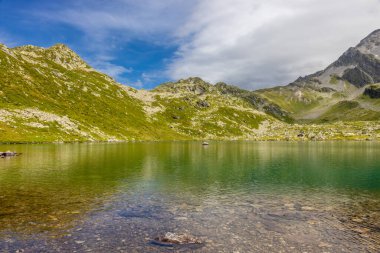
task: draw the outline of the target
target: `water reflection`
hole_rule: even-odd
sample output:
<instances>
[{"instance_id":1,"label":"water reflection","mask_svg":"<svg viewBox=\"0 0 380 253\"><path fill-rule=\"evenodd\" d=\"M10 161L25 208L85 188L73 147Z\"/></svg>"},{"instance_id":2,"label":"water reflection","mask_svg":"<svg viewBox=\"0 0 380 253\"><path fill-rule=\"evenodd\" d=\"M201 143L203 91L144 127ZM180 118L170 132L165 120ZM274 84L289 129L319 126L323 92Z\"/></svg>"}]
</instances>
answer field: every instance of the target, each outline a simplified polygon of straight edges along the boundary
<instances>
[{"instance_id":1,"label":"water reflection","mask_svg":"<svg viewBox=\"0 0 380 253\"><path fill-rule=\"evenodd\" d=\"M70 249L64 247L85 247L79 242L86 241L90 250L105 246L104 240L90 241L91 231L98 231L98 238L108 238L110 248L119 247L121 237L130 238L122 244L127 249L138 247L145 251L163 250L148 247L145 239L166 230L186 230L211 240L203 250L212 252L221 248L247 251L255 243L258 251L269 250L271 246L288 251L293 247L294 251L309 250L305 245L306 241L324 239L327 249L343 243L347 249L355 250L376 248L379 244L371 241L379 239L380 223L380 143L349 143L338 142L315 143L215 142L205 147L196 142L173 142L110 144L19 145L15 146L0 146L0 150L17 149L23 156L0 160L0 233L3 238L27 236L17 240L17 247L28 246L37 249L46 242L37 235L42 234L57 238L52 244L61 250ZM353 238L357 245L338 236L355 236L355 232L361 238ZM67 244L67 235L74 235L76 239ZM15 248L9 243L0 243L0 247ZM228 248L224 239L227 235L230 241ZM327 242L330 233L335 233L331 240ZM277 238L275 244L269 238ZM25 239L39 237L31 241ZM320 249L320 244L312 246ZM307 238L305 232L311 234Z\"/></svg>"}]
</instances>

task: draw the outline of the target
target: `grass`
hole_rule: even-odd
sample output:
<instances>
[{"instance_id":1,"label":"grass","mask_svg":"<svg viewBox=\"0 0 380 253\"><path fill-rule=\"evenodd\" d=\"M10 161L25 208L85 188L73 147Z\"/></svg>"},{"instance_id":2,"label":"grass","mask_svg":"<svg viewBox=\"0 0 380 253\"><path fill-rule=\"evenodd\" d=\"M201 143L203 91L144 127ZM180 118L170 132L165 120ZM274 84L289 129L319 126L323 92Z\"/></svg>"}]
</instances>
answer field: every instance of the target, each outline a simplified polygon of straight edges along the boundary
<instances>
[{"instance_id":1,"label":"grass","mask_svg":"<svg viewBox=\"0 0 380 253\"><path fill-rule=\"evenodd\" d=\"M266 98L275 103L285 110L290 112L295 115L300 114L304 112L312 109L318 106L323 103L324 98L320 96L317 92L310 90L306 88L301 89L302 95L298 96L295 91L285 88L278 88L268 89L260 91L260 95Z\"/></svg>"},{"instance_id":2,"label":"grass","mask_svg":"<svg viewBox=\"0 0 380 253\"><path fill-rule=\"evenodd\" d=\"M334 85L338 84L341 79L339 76L335 75L331 75L330 78L330 79L329 83Z\"/></svg>"},{"instance_id":3,"label":"grass","mask_svg":"<svg viewBox=\"0 0 380 253\"><path fill-rule=\"evenodd\" d=\"M232 86L220 85L213 86L197 78L188 79L162 85L150 93L156 99L150 104L134 97L137 91L123 87L104 74L91 70L78 56L58 47L44 49L31 47L14 49L15 58L0 50L0 111L0 117L6 119L0 121L0 142L54 142L123 140L127 141L142 140L175 140L206 139L255 139L270 140L293 139L297 136L300 126L279 121L272 116L258 111L258 106L267 107L269 113L272 108L270 102L262 99L259 95L274 102L289 111L298 112L323 104L323 99L308 89L303 92L304 100L296 100L292 91L277 89L269 90L255 94ZM328 120L336 121L335 115L352 110L358 115L360 111L353 105L342 104L326 115ZM69 69L55 62L55 56L69 64L85 66L84 68ZM146 106L159 107L159 111L151 115L145 112ZM71 129L66 129L61 126L66 119L76 126ZM329 127L340 129L340 124L318 126L322 132ZM28 56L28 62L21 57L22 52L27 53L34 52L36 56ZM258 130L265 121L268 125L266 130L262 133ZM314 131L313 127L304 125L305 131ZM207 101L209 106L199 105L198 101ZM355 130L355 126L351 125L343 131ZM36 113L26 117L25 114L31 110ZM367 111L369 118L378 116ZM4 112L11 113L13 116L6 116Z\"/></svg>"},{"instance_id":4,"label":"grass","mask_svg":"<svg viewBox=\"0 0 380 253\"><path fill-rule=\"evenodd\" d=\"M329 110L319 117L319 119L315 122L325 122L348 121L355 121L359 118L366 121L375 121L380 119L380 112L367 109L361 107L359 102L355 101L342 101L333 106Z\"/></svg>"}]
</instances>

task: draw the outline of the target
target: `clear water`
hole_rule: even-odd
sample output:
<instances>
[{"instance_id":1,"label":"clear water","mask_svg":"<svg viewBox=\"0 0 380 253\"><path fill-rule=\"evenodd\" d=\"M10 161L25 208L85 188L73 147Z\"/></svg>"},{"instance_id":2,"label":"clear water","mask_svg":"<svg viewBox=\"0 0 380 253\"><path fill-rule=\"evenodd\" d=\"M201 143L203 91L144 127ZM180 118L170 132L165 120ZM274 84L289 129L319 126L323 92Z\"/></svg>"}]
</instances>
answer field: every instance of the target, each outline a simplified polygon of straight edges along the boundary
<instances>
[{"instance_id":1,"label":"clear water","mask_svg":"<svg viewBox=\"0 0 380 253\"><path fill-rule=\"evenodd\" d=\"M188 251L205 252L380 252L380 142L341 142L297 143L275 142L211 142L209 146L203 146L198 142L167 142L96 144L0 145L0 151L12 150L24 153L18 157L0 159L0 252L13 252L20 250L26 252L184 252ZM154 238L167 232L188 233L204 241L201 245L175 245L171 247L161 247L151 243Z\"/></svg>"}]
</instances>

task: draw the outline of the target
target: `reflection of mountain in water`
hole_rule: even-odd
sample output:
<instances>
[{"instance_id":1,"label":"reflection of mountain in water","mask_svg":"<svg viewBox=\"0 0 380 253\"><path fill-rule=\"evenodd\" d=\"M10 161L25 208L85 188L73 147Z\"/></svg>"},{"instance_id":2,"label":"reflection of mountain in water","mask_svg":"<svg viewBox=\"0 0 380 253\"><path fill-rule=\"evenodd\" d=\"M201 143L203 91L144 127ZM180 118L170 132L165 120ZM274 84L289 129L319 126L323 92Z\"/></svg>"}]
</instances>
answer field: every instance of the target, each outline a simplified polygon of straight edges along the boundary
<instances>
[{"instance_id":1,"label":"reflection of mountain in water","mask_svg":"<svg viewBox=\"0 0 380 253\"><path fill-rule=\"evenodd\" d=\"M253 187L257 189L264 187L270 187L274 189L291 185L297 187L314 187L377 188L375 177L379 173L376 167L376 153L379 147L375 144L355 143L291 143L251 142L224 142L214 143L207 147L203 147L197 143L175 142L177 143L158 143L150 145L148 152L144 156L142 174L147 179L160 181L159 186L172 188L177 186L182 189L187 187L191 190L206 191L211 187L218 185L222 188L229 187L238 189L244 187ZM366 157L365 161L362 157Z\"/></svg>"},{"instance_id":2,"label":"reflection of mountain in water","mask_svg":"<svg viewBox=\"0 0 380 253\"><path fill-rule=\"evenodd\" d=\"M70 144L66 145L48 145L16 146L24 154L14 159L1 159L0 182L0 197L1 201L0 212L0 229L12 229L27 232L32 232L63 228L75 220L79 220L83 214L107 200L108 196L113 195L122 179L136 173L128 166L130 160L139 161L139 153L116 145Z\"/></svg>"},{"instance_id":3,"label":"reflection of mountain in water","mask_svg":"<svg viewBox=\"0 0 380 253\"><path fill-rule=\"evenodd\" d=\"M52 230L66 227L93 209L104 206L104 202L111 201L118 194L127 190L132 192L143 191L146 195L159 193L165 196L187 195L198 202L209 200L220 194L228 196L237 193L247 194L262 192L270 196L292 191L305 192L315 189L332 189L336 192L348 193L370 191L379 192L379 180L378 159L379 145L375 143L303 143L217 142L205 147L196 142L161 142L157 143L89 144L47 145L17 145L17 151L22 152L23 156L1 161L0 180L0 230L9 229L26 232Z\"/></svg>"}]
</instances>

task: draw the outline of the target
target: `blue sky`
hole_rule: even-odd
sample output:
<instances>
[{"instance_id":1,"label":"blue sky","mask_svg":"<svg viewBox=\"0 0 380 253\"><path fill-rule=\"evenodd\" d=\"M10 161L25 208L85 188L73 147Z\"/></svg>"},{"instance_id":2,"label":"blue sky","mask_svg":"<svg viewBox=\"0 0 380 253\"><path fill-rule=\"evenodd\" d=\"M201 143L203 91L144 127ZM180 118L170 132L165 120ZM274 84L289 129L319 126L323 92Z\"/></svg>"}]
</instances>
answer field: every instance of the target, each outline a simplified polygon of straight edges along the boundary
<instances>
[{"instance_id":1,"label":"blue sky","mask_svg":"<svg viewBox=\"0 0 380 253\"><path fill-rule=\"evenodd\" d=\"M370 32L380 27L380 0L374 0L291 0L287 1L277 0L112 0L72 0L58 1L36 0L0 0L0 42L10 47L29 44L45 47L64 42L95 68L112 76L121 83L140 88L151 88L163 82L193 76L198 76L213 83L222 81L250 89L254 89L288 83L300 76L312 73L325 67L351 46L355 45Z\"/></svg>"},{"instance_id":2,"label":"blue sky","mask_svg":"<svg viewBox=\"0 0 380 253\"><path fill-rule=\"evenodd\" d=\"M116 27L109 25L103 20L99 20L88 25L81 26L80 22L89 22L81 19L81 13L85 14L82 18L96 19L96 15L88 12L103 9L102 5L106 5L108 1L79 1L54 1L42 0L38 1L12 0L2 0L0 4L0 13L1 17L0 28L0 43L4 43L10 47L30 44L44 47L48 47L57 43L64 43L74 50L94 67L109 74L122 83L138 87L150 88L169 79L165 71L166 62L172 57L178 48L177 43L170 43L164 30L156 31L135 31L136 28L126 26ZM128 15L128 10L135 11L140 6L127 6L122 2L115 1L108 13L112 14L115 8L115 16ZM144 17L134 17L137 22ZM120 6L125 8L124 12L119 11Z\"/></svg>"}]
</instances>

